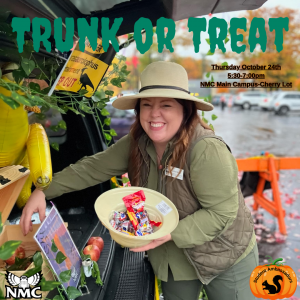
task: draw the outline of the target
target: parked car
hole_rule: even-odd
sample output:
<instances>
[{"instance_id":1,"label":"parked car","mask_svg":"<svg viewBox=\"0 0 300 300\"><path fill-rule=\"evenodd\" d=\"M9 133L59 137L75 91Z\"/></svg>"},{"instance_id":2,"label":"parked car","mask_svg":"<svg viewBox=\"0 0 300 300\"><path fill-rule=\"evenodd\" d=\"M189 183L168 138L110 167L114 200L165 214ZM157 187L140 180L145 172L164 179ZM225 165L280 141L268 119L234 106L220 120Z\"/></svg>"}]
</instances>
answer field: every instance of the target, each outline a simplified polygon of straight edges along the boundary
<instances>
[{"instance_id":1,"label":"parked car","mask_svg":"<svg viewBox=\"0 0 300 300\"><path fill-rule=\"evenodd\" d=\"M134 123L135 119L135 113L133 109L131 110L120 110L113 107L111 103L107 103L106 109L109 111L111 120L111 128L115 130L118 135L114 137L115 142L124 136L129 133L131 125Z\"/></svg>"},{"instance_id":2,"label":"parked car","mask_svg":"<svg viewBox=\"0 0 300 300\"><path fill-rule=\"evenodd\" d=\"M243 109L251 109L252 107L256 107L260 105L260 103L265 101L267 98L267 101L269 101L268 94L264 92L250 91L249 92L245 92L239 93L235 100L235 106L239 106Z\"/></svg>"},{"instance_id":3,"label":"parked car","mask_svg":"<svg viewBox=\"0 0 300 300\"><path fill-rule=\"evenodd\" d=\"M281 115L285 115L290 111L300 111L300 92L294 91L295 92L290 91L288 92L280 92L272 102L272 108L274 109L275 113L276 114Z\"/></svg>"},{"instance_id":4,"label":"parked car","mask_svg":"<svg viewBox=\"0 0 300 300\"><path fill-rule=\"evenodd\" d=\"M268 97L264 98L259 104L260 108L265 111L273 110L273 106L272 104L281 91L273 91L275 92L268 93Z\"/></svg>"}]
</instances>

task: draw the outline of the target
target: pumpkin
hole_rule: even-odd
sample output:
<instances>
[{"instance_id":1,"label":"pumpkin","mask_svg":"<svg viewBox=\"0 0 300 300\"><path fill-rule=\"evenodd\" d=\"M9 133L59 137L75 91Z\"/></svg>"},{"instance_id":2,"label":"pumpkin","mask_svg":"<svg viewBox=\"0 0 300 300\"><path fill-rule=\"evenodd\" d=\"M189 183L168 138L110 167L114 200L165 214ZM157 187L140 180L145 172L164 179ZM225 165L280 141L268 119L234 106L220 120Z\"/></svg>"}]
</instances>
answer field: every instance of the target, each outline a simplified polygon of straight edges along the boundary
<instances>
[{"instance_id":1,"label":"pumpkin","mask_svg":"<svg viewBox=\"0 0 300 300\"><path fill-rule=\"evenodd\" d=\"M284 259L278 258L272 262L272 257L268 264L257 266L251 274L250 279L250 288L255 297L260 298L273 300L278 299L288 298L292 296L295 292L297 287L297 278L295 273L291 267L278 263Z\"/></svg>"}]
</instances>

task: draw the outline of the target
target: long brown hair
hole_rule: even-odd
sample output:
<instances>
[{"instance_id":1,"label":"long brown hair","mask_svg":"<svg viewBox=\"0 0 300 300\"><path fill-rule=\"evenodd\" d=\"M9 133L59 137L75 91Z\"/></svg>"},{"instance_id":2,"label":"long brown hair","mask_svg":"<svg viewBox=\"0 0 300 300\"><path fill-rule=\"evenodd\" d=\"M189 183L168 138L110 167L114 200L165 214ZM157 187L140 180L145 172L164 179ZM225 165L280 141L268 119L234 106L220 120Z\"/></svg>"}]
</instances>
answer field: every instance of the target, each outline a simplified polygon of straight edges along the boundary
<instances>
[{"instance_id":1,"label":"long brown hair","mask_svg":"<svg viewBox=\"0 0 300 300\"><path fill-rule=\"evenodd\" d=\"M183 106L184 114L182 123L180 127L175 136L174 148L168 164L170 172L173 168L173 164L179 163L181 170L184 165L187 152L190 144L193 137L194 131L196 127L199 123L206 129L212 130L200 117L197 112L196 103L193 101L178 99L174 99ZM139 186L140 182L140 172L143 161L143 157L138 146L138 142L140 138L145 132L140 123L140 100L139 98L135 107L136 119L134 123L132 124L130 132L131 140L131 148L129 161L131 162L133 178L130 178L131 184L135 186Z\"/></svg>"}]
</instances>

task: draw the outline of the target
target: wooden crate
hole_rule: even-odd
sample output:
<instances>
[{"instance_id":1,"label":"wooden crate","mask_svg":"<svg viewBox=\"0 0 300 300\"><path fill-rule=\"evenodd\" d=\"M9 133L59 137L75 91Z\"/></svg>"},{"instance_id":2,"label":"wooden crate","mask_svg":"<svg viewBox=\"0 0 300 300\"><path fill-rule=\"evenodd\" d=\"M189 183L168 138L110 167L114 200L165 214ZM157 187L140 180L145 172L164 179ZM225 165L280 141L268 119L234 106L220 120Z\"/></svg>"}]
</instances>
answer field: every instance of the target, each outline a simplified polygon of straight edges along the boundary
<instances>
[{"instance_id":1,"label":"wooden crate","mask_svg":"<svg viewBox=\"0 0 300 300\"><path fill-rule=\"evenodd\" d=\"M41 251L39 247L35 241L33 237L41 224L34 224L33 227L33 231L28 233L26 236L23 236L21 229L19 225L8 225L4 226L2 234L0 236L0 245L4 244L6 241L13 240L22 241L21 245L25 250L26 256L32 255L37 251ZM52 273L49 269L45 263L43 263L42 268L42 273L43 277L47 280L54 280ZM25 273L29 269L34 268L33 262L26 270L22 271L10 271L14 274L19 277ZM5 296L5 290L4 286L9 285L6 280L2 275L1 278L1 290L2 288ZM6 274L5 267L6 263L0 259L0 273ZM45 299L49 292L42 292L42 299ZM42 254L44 261L46 260L43 254Z\"/></svg>"},{"instance_id":2,"label":"wooden crate","mask_svg":"<svg viewBox=\"0 0 300 300\"><path fill-rule=\"evenodd\" d=\"M2 222L5 223L19 195L26 180L30 174L30 171L22 166L18 165L19 166L11 166L0 169L0 211L2 214ZM37 251L41 251L38 245L35 241L33 237L41 224L35 224L33 227L33 231L28 233L27 236L23 236L20 225L7 225L3 226L3 230L0 236L0 246L6 242L12 240L22 241L21 245L25 250L26 257L33 254ZM45 263L43 263L42 270L43 277L47 280L54 280L52 273L48 268ZM5 296L5 285L8 285L4 276L0 276L0 287L3 291ZM34 268L33 262L25 271L12 271L12 273L20 277L23 274L29 269ZM6 267L6 263L0 259L0 273L6 274L5 267ZM46 297L49 292L42 292L42 300ZM44 260L46 258L42 255Z\"/></svg>"}]
</instances>

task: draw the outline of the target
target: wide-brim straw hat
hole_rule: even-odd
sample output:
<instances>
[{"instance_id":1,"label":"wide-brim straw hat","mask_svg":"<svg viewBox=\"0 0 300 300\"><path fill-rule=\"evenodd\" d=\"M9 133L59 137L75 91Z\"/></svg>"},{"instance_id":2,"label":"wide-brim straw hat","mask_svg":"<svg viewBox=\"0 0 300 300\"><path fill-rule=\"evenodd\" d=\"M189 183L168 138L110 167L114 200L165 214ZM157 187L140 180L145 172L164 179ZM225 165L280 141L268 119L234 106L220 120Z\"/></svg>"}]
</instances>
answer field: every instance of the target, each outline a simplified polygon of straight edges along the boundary
<instances>
[{"instance_id":1,"label":"wide-brim straw hat","mask_svg":"<svg viewBox=\"0 0 300 300\"><path fill-rule=\"evenodd\" d=\"M134 109L139 98L164 97L194 101L198 110L207 111L213 110L214 106L202 99L190 95L188 84L188 76L186 70L181 65L172 62L158 61L159 62L154 62L148 65L141 74L140 78L141 82L141 88L138 94L134 95L118 97L112 104L114 107L121 110Z\"/></svg>"}]
</instances>

